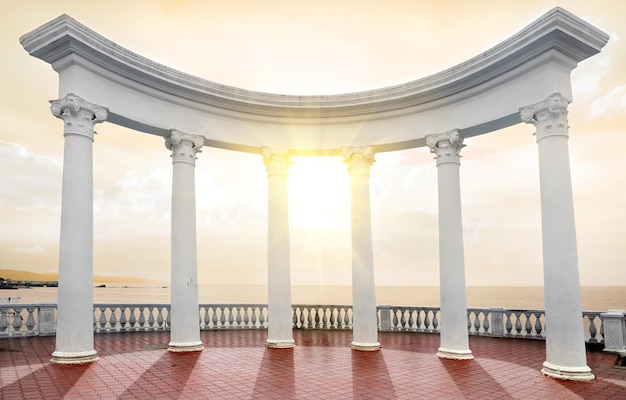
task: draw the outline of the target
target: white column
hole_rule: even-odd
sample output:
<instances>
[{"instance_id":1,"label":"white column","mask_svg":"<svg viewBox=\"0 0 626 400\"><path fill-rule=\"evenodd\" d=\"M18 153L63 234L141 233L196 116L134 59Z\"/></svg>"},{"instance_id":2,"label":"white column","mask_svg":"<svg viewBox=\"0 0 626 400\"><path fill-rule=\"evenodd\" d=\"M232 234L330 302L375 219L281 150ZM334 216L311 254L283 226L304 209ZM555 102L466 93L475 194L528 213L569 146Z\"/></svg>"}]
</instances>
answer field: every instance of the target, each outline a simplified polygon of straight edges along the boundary
<instances>
[{"instance_id":1,"label":"white column","mask_svg":"<svg viewBox=\"0 0 626 400\"><path fill-rule=\"evenodd\" d=\"M270 348L290 348L296 346L293 337L290 270L290 244L288 206L288 191L287 182L288 170L291 163L288 150L283 149L263 148L263 160L267 167L268 181L268 337L265 345Z\"/></svg>"},{"instance_id":2,"label":"white column","mask_svg":"<svg viewBox=\"0 0 626 400\"><path fill-rule=\"evenodd\" d=\"M195 165L196 155L204 144L204 140L202 136L188 134L173 129L166 139L165 147L172 151L173 174L172 193L171 238L171 337L168 350L172 352L182 352L199 351L204 348L200 338L198 297L196 223L195 184Z\"/></svg>"},{"instance_id":3,"label":"white column","mask_svg":"<svg viewBox=\"0 0 626 400\"><path fill-rule=\"evenodd\" d=\"M92 104L73 94L69 94L63 98L52 102L51 109L54 116L64 120L64 149L59 267L58 305L56 343L56 348L52 355L51 362L61 364L75 364L91 362L98 359L93 344L93 165L92 146L94 138L94 125L106 120L108 109Z\"/></svg>"},{"instance_id":4,"label":"white column","mask_svg":"<svg viewBox=\"0 0 626 400\"><path fill-rule=\"evenodd\" d=\"M467 310L462 219L459 170L460 164L460 150L464 147L462 138L456 129L445 133L426 136L426 141L432 153L436 155L438 174L439 234L440 284L441 329L440 336L440 347L437 354L440 358L461 359L473 359L472 353L469 347L467 321Z\"/></svg>"},{"instance_id":5,"label":"white column","mask_svg":"<svg viewBox=\"0 0 626 400\"><path fill-rule=\"evenodd\" d=\"M538 103L521 109L521 120L535 125L538 148L541 200L545 309L547 327L546 334L546 361L541 372L552 377L570 380L591 380L595 378L587 364L582 315L576 239L568 144L567 100L557 93Z\"/></svg>"},{"instance_id":6,"label":"white column","mask_svg":"<svg viewBox=\"0 0 626 400\"><path fill-rule=\"evenodd\" d=\"M359 147L347 147L343 149L344 162L348 165L350 175L352 223L352 283L353 305L353 340L350 348L357 350L371 351L380 349L378 338L373 257L370 200L369 177L370 168L374 160L374 155L370 146L361 146Z\"/></svg>"}]
</instances>

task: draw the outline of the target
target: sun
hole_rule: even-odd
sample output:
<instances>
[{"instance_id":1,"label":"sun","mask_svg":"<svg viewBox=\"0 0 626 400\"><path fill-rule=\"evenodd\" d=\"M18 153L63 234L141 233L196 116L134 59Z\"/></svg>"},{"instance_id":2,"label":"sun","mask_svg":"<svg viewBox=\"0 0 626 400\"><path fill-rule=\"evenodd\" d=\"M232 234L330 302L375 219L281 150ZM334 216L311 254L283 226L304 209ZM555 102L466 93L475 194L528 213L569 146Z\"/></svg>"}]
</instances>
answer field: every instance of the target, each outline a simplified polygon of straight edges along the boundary
<instances>
[{"instance_id":1,"label":"sun","mask_svg":"<svg viewBox=\"0 0 626 400\"><path fill-rule=\"evenodd\" d=\"M319 231L331 228L339 224L344 225L339 221L350 217L349 209L350 195L350 186L348 170L341 157L315 157L293 156L289 174L288 183L290 222L296 226Z\"/></svg>"}]
</instances>

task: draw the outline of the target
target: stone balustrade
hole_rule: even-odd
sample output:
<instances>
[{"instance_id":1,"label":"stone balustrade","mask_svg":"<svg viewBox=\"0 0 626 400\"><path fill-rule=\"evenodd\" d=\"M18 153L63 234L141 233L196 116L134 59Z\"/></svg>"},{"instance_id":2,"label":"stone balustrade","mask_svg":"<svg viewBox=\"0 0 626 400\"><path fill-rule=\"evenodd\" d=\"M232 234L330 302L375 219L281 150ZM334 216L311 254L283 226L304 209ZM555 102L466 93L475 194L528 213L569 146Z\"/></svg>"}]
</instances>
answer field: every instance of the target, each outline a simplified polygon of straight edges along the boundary
<instances>
[{"instance_id":1,"label":"stone balustrade","mask_svg":"<svg viewBox=\"0 0 626 400\"><path fill-rule=\"evenodd\" d=\"M527 310L496 308L467 308L468 334L473 335L545 340L546 330L545 312L541 310ZM135 332L170 330L170 304L94 304L93 313L94 333ZM13 337L55 335L56 304L14 304L0 305L0 338ZM230 329L267 329L268 313L267 304L200 304L199 309L200 330ZM378 327L379 331L394 331L428 333L440 333L441 310L437 307L424 307L380 305L377 307ZM351 330L353 326L352 305L317 305L293 304L292 309L293 329ZM582 316L586 342L597 344L611 343L610 351L623 352L624 323L625 313L612 310L609 314L598 311L584 311ZM610 318L611 323L617 319L621 323L614 323L609 333L604 332L605 320ZM606 339L605 334L613 335Z\"/></svg>"}]
</instances>

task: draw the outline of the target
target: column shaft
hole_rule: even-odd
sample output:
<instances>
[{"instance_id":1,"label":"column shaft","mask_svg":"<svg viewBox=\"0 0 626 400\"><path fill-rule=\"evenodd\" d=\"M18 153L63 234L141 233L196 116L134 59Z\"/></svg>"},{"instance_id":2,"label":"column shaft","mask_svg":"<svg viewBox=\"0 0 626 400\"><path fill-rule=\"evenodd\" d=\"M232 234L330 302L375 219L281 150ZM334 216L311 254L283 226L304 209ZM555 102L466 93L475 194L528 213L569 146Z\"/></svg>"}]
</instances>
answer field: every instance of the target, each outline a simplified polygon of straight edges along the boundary
<instances>
[{"instance_id":1,"label":"column shaft","mask_svg":"<svg viewBox=\"0 0 626 400\"><path fill-rule=\"evenodd\" d=\"M52 103L51 110L55 116L64 120L65 124L64 134L65 140L64 149L59 266L59 285L57 305L58 309L57 318L56 348L52 355L51 363L74 364L96 361L98 358L94 349L93 332L93 165L92 148L95 123L105 121L107 114L107 109L89 103L77 96L70 94L63 98Z\"/></svg>"},{"instance_id":2,"label":"column shaft","mask_svg":"<svg viewBox=\"0 0 626 400\"><path fill-rule=\"evenodd\" d=\"M378 340L378 331L375 288L370 202L369 173L370 167L374 160L374 156L370 146L344 148L345 162L349 165L351 194L352 230L352 282L353 304L353 340L351 347L356 350L371 351L381 349Z\"/></svg>"},{"instance_id":3,"label":"column shaft","mask_svg":"<svg viewBox=\"0 0 626 400\"><path fill-rule=\"evenodd\" d=\"M196 227L195 181L195 156L203 145L203 138L199 136L186 134L178 131L172 131L166 142L166 147L173 151L172 213L171 218L171 336L168 350L175 352L199 351L203 349L200 336L198 296L197 250Z\"/></svg>"},{"instance_id":4,"label":"column shaft","mask_svg":"<svg viewBox=\"0 0 626 400\"><path fill-rule=\"evenodd\" d=\"M583 324L577 252L576 236L568 144L567 109L568 101L559 94L554 94L543 101L520 110L523 122L535 124L538 148L541 202L545 308L547 328L546 333L546 359L542 373L557 378L571 380L590 380L595 378L587 365Z\"/></svg>"},{"instance_id":5,"label":"column shaft","mask_svg":"<svg viewBox=\"0 0 626 400\"><path fill-rule=\"evenodd\" d=\"M287 173L291 163L288 151L284 150L264 148L263 153L268 175L268 337L265 345L270 348L289 348L294 347L291 296L290 263L290 248Z\"/></svg>"},{"instance_id":6,"label":"column shaft","mask_svg":"<svg viewBox=\"0 0 626 400\"><path fill-rule=\"evenodd\" d=\"M439 357L457 359L473 359L469 347L467 324L467 312L464 255L460 185L459 169L460 165L460 151L463 146L462 139L457 130L446 133L428 136L427 144L436 155L438 175L439 235L441 326Z\"/></svg>"}]
</instances>

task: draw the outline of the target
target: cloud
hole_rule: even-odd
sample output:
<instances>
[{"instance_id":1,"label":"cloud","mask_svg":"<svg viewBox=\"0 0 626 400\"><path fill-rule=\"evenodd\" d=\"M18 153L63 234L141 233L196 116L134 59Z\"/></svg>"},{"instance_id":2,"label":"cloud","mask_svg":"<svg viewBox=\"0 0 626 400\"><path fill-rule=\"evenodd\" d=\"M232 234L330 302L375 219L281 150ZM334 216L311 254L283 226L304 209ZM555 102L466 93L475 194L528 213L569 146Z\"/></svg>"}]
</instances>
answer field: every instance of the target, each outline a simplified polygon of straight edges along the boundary
<instances>
[{"instance_id":1,"label":"cloud","mask_svg":"<svg viewBox=\"0 0 626 400\"><path fill-rule=\"evenodd\" d=\"M45 248L41 246L33 246L31 247L20 247L14 248L14 250L13 251L17 253L30 254L44 253L45 252Z\"/></svg>"},{"instance_id":2,"label":"cloud","mask_svg":"<svg viewBox=\"0 0 626 400\"><path fill-rule=\"evenodd\" d=\"M596 99L592 102L587 118L596 118L612 112L617 112L626 107L626 84L614 88L608 93L603 96Z\"/></svg>"},{"instance_id":3,"label":"cloud","mask_svg":"<svg viewBox=\"0 0 626 400\"><path fill-rule=\"evenodd\" d=\"M0 140L0 155L5 173L0 174L0 185L3 189L2 197L0 197L0 203L5 207L26 208L30 207L39 208L58 207L60 203L61 182L62 174L62 163L58 160L31 153L27 148L21 145Z\"/></svg>"}]
</instances>

